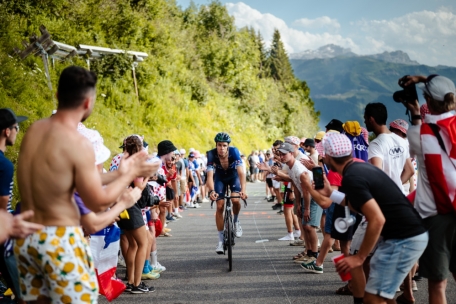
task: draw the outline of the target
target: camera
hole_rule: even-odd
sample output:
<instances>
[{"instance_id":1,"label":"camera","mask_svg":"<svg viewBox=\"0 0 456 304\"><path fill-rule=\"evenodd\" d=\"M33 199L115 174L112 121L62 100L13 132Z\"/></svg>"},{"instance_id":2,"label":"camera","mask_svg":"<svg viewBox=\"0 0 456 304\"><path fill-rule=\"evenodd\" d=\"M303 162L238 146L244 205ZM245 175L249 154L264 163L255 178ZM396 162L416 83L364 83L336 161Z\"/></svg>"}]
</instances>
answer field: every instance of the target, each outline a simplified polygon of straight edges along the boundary
<instances>
[{"instance_id":1,"label":"camera","mask_svg":"<svg viewBox=\"0 0 456 304\"><path fill-rule=\"evenodd\" d=\"M160 198L157 196L152 196L152 197L150 201L151 205L148 207L151 207L155 205L159 205L160 201Z\"/></svg>"},{"instance_id":2,"label":"camera","mask_svg":"<svg viewBox=\"0 0 456 304\"><path fill-rule=\"evenodd\" d=\"M404 75L399 81L399 85L404 89L399 91L394 92L393 97L394 101L398 103L406 102L407 103L414 103L417 99L418 101L418 97L415 84L413 83L406 86L405 85L406 81L407 83L407 77L410 75Z\"/></svg>"},{"instance_id":3,"label":"camera","mask_svg":"<svg viewBox=\"0 0 456 304\"><path fill-rule=\"evenodd\" d=\"M167 181L168 182L165 176L159 174L158 173L156 182L162 186L166 185Z\"/></svg>"}]
</instances>

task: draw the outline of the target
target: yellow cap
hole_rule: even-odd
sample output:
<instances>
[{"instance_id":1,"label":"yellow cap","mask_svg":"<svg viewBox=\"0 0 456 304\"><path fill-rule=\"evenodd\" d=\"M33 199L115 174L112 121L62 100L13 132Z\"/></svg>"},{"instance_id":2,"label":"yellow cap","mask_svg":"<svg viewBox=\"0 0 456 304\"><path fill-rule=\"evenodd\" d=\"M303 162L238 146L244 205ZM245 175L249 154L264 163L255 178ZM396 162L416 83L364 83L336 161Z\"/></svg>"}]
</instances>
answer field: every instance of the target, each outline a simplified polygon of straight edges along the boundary
<instances>
[{"instance_id":1,"label":"yellow cap","mask_svg":"<svg viewBox=\"0 0 456 304\"><path fill-rule=\"evenodd\" d=\"M314 139L318 140L322 140L326 133L324 132L326 131L320 131L315 135Z\"/></svg>"},{"instance_id":2,"label":"yellow cap","mask_svg":"<svg viewBox=\"0 0 456 304\"><path fill-rule=\"evenodd\" d=\"M361 133L361 129L360 125L358 121L348 121L343 124L344 131L349 134L353 136L359 136Z\"/></svg>"}]
</instances>

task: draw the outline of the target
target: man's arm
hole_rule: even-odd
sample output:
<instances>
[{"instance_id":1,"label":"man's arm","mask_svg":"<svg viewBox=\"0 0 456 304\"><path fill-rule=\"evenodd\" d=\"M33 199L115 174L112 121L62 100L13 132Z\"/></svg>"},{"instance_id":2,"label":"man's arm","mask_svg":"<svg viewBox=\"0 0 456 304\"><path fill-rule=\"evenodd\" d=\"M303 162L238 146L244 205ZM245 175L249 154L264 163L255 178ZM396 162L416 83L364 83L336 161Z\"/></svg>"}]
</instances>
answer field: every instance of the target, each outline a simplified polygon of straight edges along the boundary
<instances>
[{"instance_id":1,"label":"man's arm","mask_svg":"<svg viewBox=\"0 0 456 304\"><path fill-rule=\"evenodd\" d=\"M0 196L0 209L2 210L6 210L9 199L9 195L5 196Z\"/></svg>"},{"instance_id":2,"label":"man's arm","mask_svg":"<svg viewBox=\"0 0 456 304\"><path fill-rule=\"evenodd\" d=\"M368 223L366 231L365 236L361 245L360 249L356 255L348 257L346 257L341 261L336 264L336 270L339 272L345 273L349 272L352 268L360 267L368 256L372 251L377 242L380 235L385 222L385 219L382 212L375 199L371 199L361 206L361 211L364 215Z\"/></svg>"},{"instance_id":3,"label":"man's arm","mask_svg":"<svg viewBox=\"0 0 456 304\"><path fill-rule=\"evenodd\" d=\"M126 189L122 194L117 201L115 205L105 212L101 212L97 214L93 212L81 216L81 224L88 234L93 234L110 225L114 222L121 212L129 208L134 205L136 201L138 201L141 196L142 191L138 187L133 189Z\"/></svg>"},{"instance_id":4,"label":"man's arm","mask_svg":"<svg viewBox=\"0 0 456 304\"><path fill-rule=\"evenodd\" d=\"M382 158L378 157L373 157L369 159L369 163L370 163L378 168L383 171L383 162Z\"/></svg>"},{"instance_id":5,"label":"man's arm","mask_svg":"<svg viewBox=\"0 0 456 304\"><path fill-rule=\"evenodd\" d=\"M157 163L145 163L148 156L146 152L140 152L133 155L128 158L124 158L119 169L119 177L105 187L102 187L102 181L99 173L95 165L95 157L92 144L87 140L82 141L78 150L73 153L74 165L75 186L81 198L89 209L95 212L103 211L113 204L124 190L133 180L139 173L143 176L148 176L158 169Z\"/></svg>"},{"instance_id":6,"label":"man's arm","mask_svg":"<svg viewBox=\"0 0 456 304\"><path fill-rule=\"evenodd\" d=\"M275 174L280 177L283 181L292 182L292 180L287 173L283 170L278 170L273 174Z\"/></svg>"},{"instance_id":7,"label":"man's arm","mask_svg":"<svg viewBox=\"0 0 456 304\"><path fill-rule=\"evenodd\" d=\"M247 198L246 191L246 178L243 170L242 165L240 165L236 167L237 171L241 186L241 196L246 196L242 198L245 199Z\"/></svg>"},{"instance_id":8,"label":"man's arm","mask_svg":"<svg viewBox=\"0 0 456 304\"><path fill-rule=\"evenodd\" d=\"M410 158L407 158L405 164L404 163L404 168L401 174L401 180L402 184L408 183L406 182L409 181L414 174L414 167L412 163Z\"/></svg>"},{"instance_id":9,"label":"man's arm","mask_svg":"<svg viewBox=\"0 0 456 304\"><path fill-rule=\"evenodd\" d=\"M101 179L102 183L102 185L106 185L112 182L119 177L119 171L117 170L113 170L115 171L109 171L106 173L100 172Z\"/></svg>"}]
</instances>

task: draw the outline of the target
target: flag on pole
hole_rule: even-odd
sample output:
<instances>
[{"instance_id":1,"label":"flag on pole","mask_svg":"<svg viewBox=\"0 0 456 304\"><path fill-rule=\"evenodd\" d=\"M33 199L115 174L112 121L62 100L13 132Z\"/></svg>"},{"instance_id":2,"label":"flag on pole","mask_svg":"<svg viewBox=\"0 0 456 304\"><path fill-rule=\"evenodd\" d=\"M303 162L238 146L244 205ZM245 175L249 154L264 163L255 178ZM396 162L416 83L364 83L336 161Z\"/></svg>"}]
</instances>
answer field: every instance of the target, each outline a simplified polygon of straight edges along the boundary
<instances>
[{"instance_id":1,"label":"flag on pole","mask_svg":"<svg viewBox=\"0 0 456 304\"><path fill-rule=\"evenodd\" d=\"M126 286L120 281L114 278L116 270L118 258L118 253L120 245L120 230L115 224L100 231L95 234L91 235L90 244L99 286L99 290L100 294L105 296L108 301L111 301L115 299L125 290Z\"/></svg>"}]
</instances>

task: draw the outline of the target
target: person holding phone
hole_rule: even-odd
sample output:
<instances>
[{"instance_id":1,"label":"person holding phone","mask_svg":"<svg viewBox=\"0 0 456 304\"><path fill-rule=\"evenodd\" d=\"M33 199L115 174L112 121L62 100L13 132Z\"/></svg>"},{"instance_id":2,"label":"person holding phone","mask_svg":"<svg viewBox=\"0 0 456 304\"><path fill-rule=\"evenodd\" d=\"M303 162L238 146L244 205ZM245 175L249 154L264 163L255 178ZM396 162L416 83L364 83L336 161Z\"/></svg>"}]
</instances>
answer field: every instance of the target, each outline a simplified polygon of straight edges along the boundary
<instances>
[{"instance_id":1,"label":"person holding phone","mask_svg":"<svg viewBox=\"0 0 456 304\"><path fill-rule=\"evenodd\" d=\"M277 150L282 163L285 163L289 168L288 172L289 176L296 188L299 192L304 202L303 206L304 206L302 214L303 218L303 225L311 227L313 229L304 229L307 251L303 258L309 261L315 261L318 255L318 239L316 231L313 227L318 227L322 214L322 209L316 202L312 200L309 192L303 187L301 182L304 177L305 179L305 172L312 179L313 175L312 171L310 171L300 162L296 160L293 153L295 149L294 146L288 143L282 143ZM298 259L297 261L302 259Z\"/></svg>"}]
</instances>

